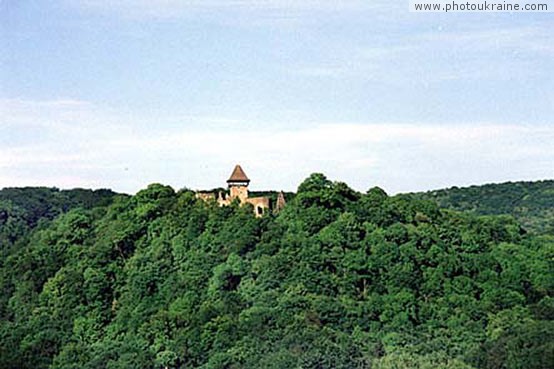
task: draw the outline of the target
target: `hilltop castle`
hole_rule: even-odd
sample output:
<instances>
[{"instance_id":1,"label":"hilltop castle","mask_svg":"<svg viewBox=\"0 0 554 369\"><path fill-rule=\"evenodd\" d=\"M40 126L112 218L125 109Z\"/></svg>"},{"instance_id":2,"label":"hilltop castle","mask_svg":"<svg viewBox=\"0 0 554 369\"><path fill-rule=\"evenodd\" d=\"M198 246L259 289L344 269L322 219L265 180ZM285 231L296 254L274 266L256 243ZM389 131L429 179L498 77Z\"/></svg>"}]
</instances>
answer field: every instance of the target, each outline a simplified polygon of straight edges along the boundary
<instances>
[{"instance_id":1,"label":"hilltop castle","mask_svg":"<svg viewBox=\"0 0 554 369\"><path fill-rule=\"evenodd\" d=\"M247 203L253 205L255 214L258 218L270 210L270 201L269 197L249 197L248 188L250 181L241 166L237 164L227 182L230 194L218 192L217 199L215 198L215 194L210 192L197 192L196 197L206 201L216 199L219 206L226 206L236 199L242 204L246 204ZM285 205L284 193L281 191L278 195L278 197L273 211L280 211Z\"/></svg>"}]
</instances>

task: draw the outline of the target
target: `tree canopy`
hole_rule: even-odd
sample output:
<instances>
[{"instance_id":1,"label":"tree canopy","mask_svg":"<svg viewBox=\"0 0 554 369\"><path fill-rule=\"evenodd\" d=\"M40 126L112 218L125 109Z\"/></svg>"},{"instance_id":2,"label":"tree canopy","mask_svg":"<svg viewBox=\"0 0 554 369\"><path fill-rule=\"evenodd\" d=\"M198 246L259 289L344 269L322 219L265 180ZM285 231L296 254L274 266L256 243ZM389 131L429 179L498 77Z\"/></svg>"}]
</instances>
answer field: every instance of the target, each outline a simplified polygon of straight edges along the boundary
<instances>
[{"instance_id":1,"label":"tree canopy","mask_svg":"<svg viewBox=\"0 0 554 369\"><path fill-rule=\"evenodd\" d=\"M497 215L504 214L514 216L527 230L539 233L548 233L554 236L554 180L545 180L532 182L510 182L499 184L491 184L461 188L456 187L417 194L419 197L435 201L442 207L463 211L469 211L479 215Z\"/></svg>"},{"instance_id":2,"label":"tree canopy","mask_svg":"<svg viewBox=\"0 0 554 369\"><path fill-rule=\"evenodd\" d=\"M133 368L349 368L546 369L554 363L554 236L528 233L513 217L441 209L437 204L414 195L389 196L377 187L362 193L315 173L301 183L296 194L281 212L256 218L250 205L222 207L197 199L193 192L155 184L130 197L119 197L103 206L76 207L60 213L44 226L25 228L26 236L6 250L0 269L0 368L42 369ZM5 232L6 222L0 224L0 232Z\"/></svg>"}]
</instances>

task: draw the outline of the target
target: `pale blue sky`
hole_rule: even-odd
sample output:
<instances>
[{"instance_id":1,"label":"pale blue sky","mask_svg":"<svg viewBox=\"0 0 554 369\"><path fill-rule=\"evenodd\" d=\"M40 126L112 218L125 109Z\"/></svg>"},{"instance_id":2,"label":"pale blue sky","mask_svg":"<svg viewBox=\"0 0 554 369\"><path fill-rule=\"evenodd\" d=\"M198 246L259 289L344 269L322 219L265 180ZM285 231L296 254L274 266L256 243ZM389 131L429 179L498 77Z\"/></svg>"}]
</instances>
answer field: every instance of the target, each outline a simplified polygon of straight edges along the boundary
<instances>
[{"instance_id":1,"label":"pale blue sky","mask_svg":"<svg viewBox=\"0 0 554 369\"><path fill-rule=\"evenodd\" d=\"M63 187L106 187L132 193L155 181L178 187L207 188L223 186L235 163L241 163L252 180L252 188L293 190L311 172L322 172L361 191L378 184L390 193L492 182L554 178L554 14L471 14L409 13L407 1L224 0L64 0L54 1L0 0L0 187L38 185Z\"/></svg>"}]
</instances>

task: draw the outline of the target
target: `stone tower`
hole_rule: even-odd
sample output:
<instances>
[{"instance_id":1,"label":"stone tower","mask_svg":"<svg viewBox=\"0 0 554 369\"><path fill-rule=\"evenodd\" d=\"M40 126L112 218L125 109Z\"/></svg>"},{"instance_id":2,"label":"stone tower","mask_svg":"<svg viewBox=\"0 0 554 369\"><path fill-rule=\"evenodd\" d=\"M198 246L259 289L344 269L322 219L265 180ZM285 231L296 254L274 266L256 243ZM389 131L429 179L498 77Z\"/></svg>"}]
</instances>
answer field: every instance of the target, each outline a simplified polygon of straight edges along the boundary
<instances>
[{"instance_id":1,"label":"stone tower","mask_svg":"<svg viewBox=\"0 0 554 369\"><path fill-rule=\"evenodd\" d=\"M263 216L270 208L270 200L268 196L253 197L249 197L248 187L250 180L246 175L240 165L236 165L230 177L227 181L230 192L228 196L226 194L219 192L216 198L216 194L209 192L197 192L196 197L205 201L216 200L220 206L227 206L231 204L233 200L238 199L240 204L252 204L254 212L257 217ZM281 196L280 203L284 204L284 196Z\"/></svg>"},{"instance_id":2,"label":"stone tower","mask_svg":"<svg viewBox=\"0 0 554 369\"><path fill-rule=\"evenodd\" d=\"M285 206L286 203L284 193L283 191L280 191L277 198L276 203L274 210L275 213L277 213L282 210Z\"/></svg>"},{"instance_id":3,"label":"stone tower","mask_svg":"<svg viewBox=\"0 0 554 369\"><path fill-rule=\"evenodd\" d=\"M230 177L227 181L228 186L230 191L230 199L239 198L240 202L245 202L248 197L248 187L250 180L246 175L240 165L236 165Z\"/></svg>"}]
</instances>

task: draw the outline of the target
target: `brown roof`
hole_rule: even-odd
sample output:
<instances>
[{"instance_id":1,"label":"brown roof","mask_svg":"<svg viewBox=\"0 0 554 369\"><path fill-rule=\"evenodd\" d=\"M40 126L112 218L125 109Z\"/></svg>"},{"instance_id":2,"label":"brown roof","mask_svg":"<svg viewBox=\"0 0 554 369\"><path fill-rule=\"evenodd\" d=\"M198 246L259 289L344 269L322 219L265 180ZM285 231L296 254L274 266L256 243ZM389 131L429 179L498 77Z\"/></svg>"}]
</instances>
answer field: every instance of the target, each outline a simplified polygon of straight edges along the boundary
<instances>
[{"instance_id":1,"label":"brown roof","mask_svg":"<svg viewBox=\"0 0 554 369\"><path fill-rule=\"evenodd\" d=\"M231 182L250 182L249 178L246 175L240 165L236 165L230 177L227 181L228 183Z\"/></svg>"}]
</instances>

